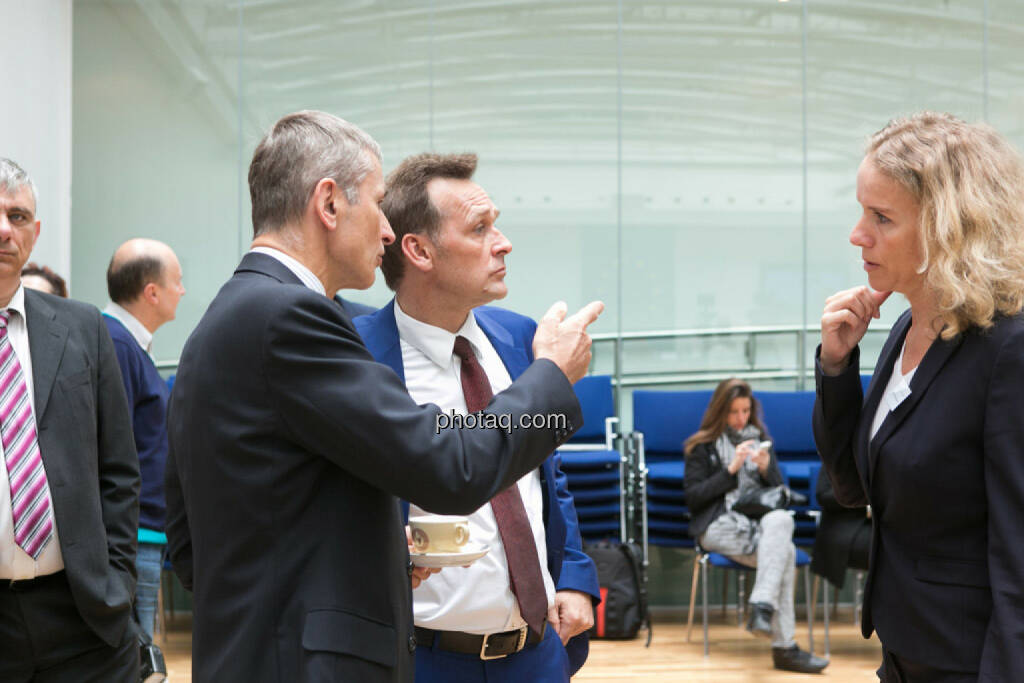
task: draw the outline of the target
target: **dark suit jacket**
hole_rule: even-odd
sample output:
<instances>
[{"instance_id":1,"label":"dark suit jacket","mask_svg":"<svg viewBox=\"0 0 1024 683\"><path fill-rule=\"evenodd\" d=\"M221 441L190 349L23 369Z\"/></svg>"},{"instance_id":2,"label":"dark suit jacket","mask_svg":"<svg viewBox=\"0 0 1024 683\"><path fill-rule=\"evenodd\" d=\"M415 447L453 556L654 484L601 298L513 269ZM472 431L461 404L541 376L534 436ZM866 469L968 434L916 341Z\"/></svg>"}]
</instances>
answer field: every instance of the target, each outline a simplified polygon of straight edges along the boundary
<instances>
[{"instance_id":1,"label":"dark suit jacket","mask_svg":"<svg viewBox=\"0 0 1024 683\"><path fill-rule=\"evenodd\" d=\"M597 601L601 599L595 564L583 551L578 526L578 519L566 476L560 467L560 456L556 453L541 463L541 472L548 569L557 590L574 590L589 594ZM537 326L530 318L496 307L481 307L474 310L477 323L488 338L514 381L533 361L532 342ZM399 333L396 325L393 299L387 306L373 314L354 319L355 326L375 359L391 367L405 381ZM570 640L566 647L573 674L585 663L589 648L589 635L585 632Z\"/></svg>"},{"instance_id":2,"label":"dark suit jacket","mask_svg":"<svg viewBox=\"0 0 1024 683\"><path fill-rule=\"evenodd\" d=\"M911 395L887 416L875 438L869 440L870 425L911 322L909 311L898 320L884 346L864 404L859 378L859 351L854 351L850 366L838 377L825 377L816 365L815 439L839 502L848 506L872 505L874 524L870 569L865 592L862 630L866 638L875 628L884 646L899 655L943 670L978 671L980 681L1023 681L1024 675L1024 545L1020 531L1024 504L1024 315L997 319L990 331L970 330L953 341L935 340L910 381Z\"/></svg>"},{"instance_id":3,"label":"dark suit jacket","mask_svg":"<svg viewBox=\"0 0 1024 683\"><path fill-rule=\"evenodd\" d=\"M129 623L136 579L135 561L138 520L139 468L133 440L130 414L113 345L99 311L92 306L25 288L25 303L32 368L39 448L47 476L67 579L79 613L94 632L111 646L119 645Z\"/></svg>"},{"instance_id":4,"label":"dark suit jacket","mask_svg":"<svg viewBox=\"0 0 1024 683\"><path fill-rule=\"evenodd\" d=\"M840 589L844 586L847 568L866 569L871 536L871 520L866 517L866 507L847 508L837 501L826 471L821 469L816 486L816 497L821 509L820 523L816 531L810 570L824 577Z\"/></svg>"},{"instance_id":5,"label":"dark suit jacket","mask_svg":"<svg viewBox=\"0 0 1024 683\"><path fill-rule=\"evenodd\" d=\"M538 465L582 422L578 402L564 374L550 361L536 361L511 388L495 398L489 409L497 413L566 413L570 427L564 430L437 430L438 409L414 404L396 373L373 360L340 305L304 287L287 268L268 255L247 254L229 282L220 290L184 348L169 407L170 454L167 471L168 533L172 562L185 585L194 589L193 666L195 681L412 681L414 644L407 548L398 496L440 513L467 514Z\"/></svg>"},{"instance_id":6,"label":"dark suit jacket","mask_svg":"<svg viewBox=\"0 0 1024 683\"><path fill-rule=\"evenodd\" d=\"M725 495L737 487L739 482L738 475L733 475L728 472L728 464L721 461L714 441L697 445L691 453L685 457L684 479L683 483L685 500L692 517L688 527L689 534L695 539L699 539L715 519L726 511L725 504ZM763 485L767 487L784 484L774 447L770 447L771 460L765 475L759 475Z\"/></svg>"}]
</instances>

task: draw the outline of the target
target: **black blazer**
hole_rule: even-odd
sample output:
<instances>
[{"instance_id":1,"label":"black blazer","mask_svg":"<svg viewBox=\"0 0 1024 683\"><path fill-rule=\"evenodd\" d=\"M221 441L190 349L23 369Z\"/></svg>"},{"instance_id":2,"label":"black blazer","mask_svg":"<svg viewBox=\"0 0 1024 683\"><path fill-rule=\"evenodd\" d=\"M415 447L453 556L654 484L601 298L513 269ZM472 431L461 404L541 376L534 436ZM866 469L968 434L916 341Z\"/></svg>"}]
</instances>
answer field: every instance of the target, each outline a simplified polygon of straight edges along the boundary
<instances>
[{"instance_id":1,"label":"black blazer","mask_svg":"<svg viewBox=\"0 0 1024 683\"><path fill-rule=\"evenodd\" d=\"M725 512L725 494L738 487L738 475L732 475L728 472L727 463L721 462L715 442L709 442L697 445L689 455L685 456L684 477L684 497L691 514L688 530L692 538L698 539L715 519ZM776 486L784 483L773 446L770 450L771 460L767 472L760 477L764 486Z\"/></svg>"},{"instance_id":2,"label":"black blazer","mask_svg":"<svg viewBox=\"0 0 1024 683\"><path fill-rule=\"evenodd\" d=\"M942 669L979 673L979 681L1024 681L1024 545L1020 529L1024 515L1024 342L1024 315L997 319L990 331L970 330L952 341L935 340L910 381L911 395L887 416L875 438L869 441L869 428L911 323L909 310L897 321L883 348L863 406L859 372L859 350L854 351L849 367L837 377L825 377L816 362L815 440L839 502L848 506L872 505L874 524L870 568L865 592L862 631L866 638L875 628L884 646L898 655Z\"/></svg>"},{"instance_id":3,"label":"black blazer","mask_svg":"<svg viewBox=\"0 0 1024 683\"><path fill-rule=\"evenodd\" d=\"M871 536L871 523L866 514L866 507L847 508L837 501L826 471L821 469L816 485L816 497L821 510L820 522L815 536L810 569L825 578L839 588L843 588L848 567L855 567L866 570Z\"/></svg>"},{"instance_id":4,"label":"black blazer","mask_svg":"<svg viewBox=\"0 0 1024 683\"><path fill-rule=\"evenodd\" d=\"M105 325L96 307L25 288L25 305L32 369L39 448L47 476L66 575L76 606L86 624L111 647L120 644L129 623L136 582L135 558L138 521L139 468L128 405L114 348Z\"/></svg>"},{"instance_id":5,"label":"black blazer","mask_svg":"<svg viewBox=\"0 0 1024 683\"><path fill-rule=\"evenodd\" d=\"M176 572L194 592L193 649L194 681L306 682L311 681L412 681L415 646L406 542L398 496L439 513L467 514L536 467L582 423L578 401L564 374L550 361L534 362L510 388L494 398L489 413L562 413L568 416L568 430L436 430L437 407L415 405L395 372L373 360L340 305L304 287L290 271L270 256L249 253L215 298L185 346L171 398L168 420L170 447L166 481L169 547Z\"/></svg>"}]
</instances>

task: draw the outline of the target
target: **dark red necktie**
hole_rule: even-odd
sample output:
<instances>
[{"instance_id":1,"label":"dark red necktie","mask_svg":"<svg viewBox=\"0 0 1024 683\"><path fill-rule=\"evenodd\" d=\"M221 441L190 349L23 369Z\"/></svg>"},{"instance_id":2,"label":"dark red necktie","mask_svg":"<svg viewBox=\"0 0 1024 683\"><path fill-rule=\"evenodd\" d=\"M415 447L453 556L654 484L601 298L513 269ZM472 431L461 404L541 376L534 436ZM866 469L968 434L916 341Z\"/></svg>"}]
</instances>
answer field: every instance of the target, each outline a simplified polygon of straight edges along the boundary
<instances>
[{"instance_id":1,"label":"dark red necktie","mask_svg":"<svg viewBox=\"0 0 1024 683\"><path fill-rule=\"evenodd\" d=\"M531 629L540 637L547 614L547 600L536 545L518 485L514 484L490 500L505 551L509 572L511 589L517 600L521 614ZM461 381L468 412L473 413L483 410L494 395L489 381L465 337L456 336L453 353L461 359Z\"/></svg>"}]
</instances>

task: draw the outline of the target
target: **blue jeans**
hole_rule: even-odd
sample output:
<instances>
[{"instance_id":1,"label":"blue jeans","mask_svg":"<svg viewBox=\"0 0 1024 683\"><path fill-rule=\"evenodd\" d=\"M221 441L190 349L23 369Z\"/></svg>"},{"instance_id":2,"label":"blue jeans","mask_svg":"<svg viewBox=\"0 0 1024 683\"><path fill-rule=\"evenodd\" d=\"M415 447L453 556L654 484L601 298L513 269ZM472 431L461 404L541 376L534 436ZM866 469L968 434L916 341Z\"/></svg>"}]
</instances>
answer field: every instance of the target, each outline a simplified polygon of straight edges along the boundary
<instances>
[{"instance_id":1,"label":"blue jeans","mask_svg":"<svg viewBox=\"0 0 1024 683\"><path fill-rule=\"evenodd\" d=\"M160 584L164 546L156 544L140 543L138 547L136 566L138 575L135 607L138 620L144 631L152 638L153 633L157 607Z\"/></svg>"}]
</instances>

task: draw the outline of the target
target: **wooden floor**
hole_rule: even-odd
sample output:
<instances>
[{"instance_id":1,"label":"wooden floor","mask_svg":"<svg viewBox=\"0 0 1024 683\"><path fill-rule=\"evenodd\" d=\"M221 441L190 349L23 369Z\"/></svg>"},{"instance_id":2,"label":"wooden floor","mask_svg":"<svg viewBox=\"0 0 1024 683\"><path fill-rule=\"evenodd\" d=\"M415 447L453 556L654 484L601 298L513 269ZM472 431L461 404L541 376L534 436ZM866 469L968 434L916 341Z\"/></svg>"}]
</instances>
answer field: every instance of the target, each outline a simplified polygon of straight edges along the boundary
<instances>
[{"instance_id":1,"label":"wooden floor","mask_svg":"<svg viewBox=\"0 0 1024 683\"><path fill-rule=\"evenodd\" d=\"M656 621L651 646L644 648L645 637L630 641L593 641L587 665L572 680L581 683L597 682L726 683L767 683L823 679L776 671L772 668L770 647L767 641L757 639L738 627L733 618L727 624L720 617L712 621L710 657L703 658L700 628L695 626L692 643L687 643L685 622L677 619ZM838 621L831 624L831 664L823 674L833 683L872 683L878 680L873 673L880 663L880 647L877 640L865 641L852 623L852 616L848 608L839 612ZM189 619L180 615L169 625L167 637L158 636L157 641L164 650L171 683L191 682L191 633ZM806 622L797 622L798 642L806 649ZM815 632L817 653L821 655L823 630L819 618Z\"/></svg>"}]
</instances>

